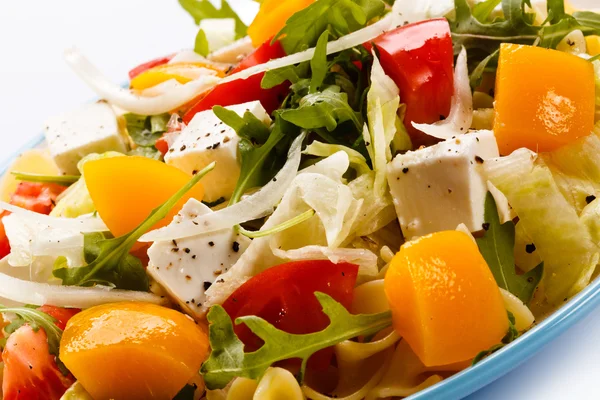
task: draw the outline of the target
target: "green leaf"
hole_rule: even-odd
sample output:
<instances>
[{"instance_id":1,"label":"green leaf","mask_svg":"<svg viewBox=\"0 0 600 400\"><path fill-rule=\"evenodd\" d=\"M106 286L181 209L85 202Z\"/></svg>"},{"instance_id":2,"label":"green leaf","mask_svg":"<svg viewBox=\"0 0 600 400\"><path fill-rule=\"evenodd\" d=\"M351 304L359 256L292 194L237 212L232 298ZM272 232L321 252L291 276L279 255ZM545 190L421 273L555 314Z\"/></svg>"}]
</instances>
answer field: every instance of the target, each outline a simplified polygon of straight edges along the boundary
<instances>
[{"instance_id":1,"label":"green leaf","mask_svg":"<svg viewBox=\"0 0 600 400\"><path fill-rule=\"evenodd\" d=\"M289 109L281 111L281 118L299 127L312 130L320 128L326 128L330 133L340 124L347 121L351 121L359 132L363 123L361 115L353 110L348 101L348 95L340 90L339 86L332 85L327 87L322 91L306 95L300 101L298 109Z\"/></svg>"},{"instance_id":2,"label":"green leaf","mask_svg":"<svg viewBox=\"0 0 600 400\"><path fill-rule=\"evenodd\" d=\"M288 55L316 45L318 39L328 28L334 37L339 37L362 28L372 19L382 15L385 11L385 3L380 0L319 0L302 10L297 12L287 20L284 28L274 36L274 40L280 40Z\"/></svg>"},{"instance_id":3,"label":"green leaf","mask_svg":"<svg viewBox=\"0 0 600 400\"><path fill-rule=\"evenodd\" d=\"M261 88L265 89L269 89L288 81L295 84L301 80L307 78L309 74L309 64L307 61L296 66L292 65L272 70L266 71L261 83Z\"/></svg>"},{"instance_id":4,"label":"green leaf","mask_svg":"<svg viewBox=\"0 0 600 400\"><path fill-rule=\"evenodd\" d=\"M480 86L482 82L484 73L490 64L490 63L497 64L499 54L499 50L497 50L491 54L481 61L477 66L472 72L470 76L470 87L474 90Z\"/></svg>"},{"instance_id":5,"label":"green leaf","mask_svg":"<svg viewBox=\"0 0 600 400\"><path fill-rule=\"evenodd\" d=\"M514 316L511 312L507 312L508 314L509 326L507 333L499 344L494 345L487 350L480 352L476 356L473 360L471 366L475 365L485 358L501 349L512 342L517 339L520 335L515 326L516 321Z\"/></svg>"},{"instance_id":6,"label":"green leaf","mask_svg":"<svg viewBox=\"0 0 600 400\"><path fill-rule=\"evenodd\" d=\"M166 126L170 118L169 114L164 114L156 116L145 116L129 113L124 115L127 126L128 133L132 140L137 146L148 147L153 147L157 141L167 129Z\"/></svg>"},{"instance_id":7,"label":"green leaf","mask_svg":"<svg viewBox=\"0 0 600 400\"><path fill-rule=\"evenodd\" d=\"M17 315L18 319L6 328L6 333L13 333L17 329L26 323L36 332L42 327L47 337L49 353L55 356L59 368L64 375L68 375L68 371L59 358L60 341L63 333L62 329L55 325L55 319L51 316L33 307L6 307L0 304L0 313L12 313Z\"/></svg>"},{"instance_id":8,"label":"green leaf","mask_svg":"<svg viewBox=\"0 0 600 400\"><path fill-rule=\"evenodd\" d=\"M131 156L140 156L152 159L159 160L159 161L163 159L163 156L161 152L154 147L144 147L140 146L128 152L127 154Z\"/></svg>"},{"instance_id":9,"label":"green leaf","mask_svg":"<svg viewBox=\"0 0 600 400\"><path fill-rule=\"evenodd\" d=\"M96 284L111 285L121 289L148 291L148 279L144 267L139 259L129 254L130 250L140 237L165 217L186 193L208 173L214 168L215 163L213 162L197 174L183 187L162 205L153 211L138 227L128 234L117 238L108 238L102 233L85 234L84 239L84 256L88 265L68 269L63 256L58 258L52 275L62 280L63 285L89 286Z\"/></svg>"},{"instance_id":10,"label":"green leaf","mask_svg":"<svg viewBox=\"0 0 600 400\"><path fill-rule=\"evenodd\" d=\"M203 19L222 18L231 18L235 19L236 24L236 39L238 39L246 36L247 27L232 8L227 0L221 0L221 8L217 9L209 0L179 0L180 5L192 16L196 24L199 24Z\"/></svg>"},{"instance_id":11,"label":"green leaf","mask_svg":"<svg viewBox=\"0 0 600 400\"><path fill-rule=\"evenodd\" d=\"M207 316L209 323L209 338L212 350L210 357L203 365L201 371L208 389L223 389L233 378L240 377L259 379L269 367L277 362L293 358L302 360L301 368L298 374L299 381L302 382L307 362L311 355L320 350L355 337L372 334L390 326L392 321L391 312L388 311L376 314L352 315L343 306L327 295L317 292L315 295L329 319L330 323L323 331L307 334L289 334L274 327L258 316L244 316L236 319L236 324L242 323L263 340L265 345L253 353L244 353L244 345L235 334L230 317L222 307L217 305L212 307Z\"/></svg>"},{"instance_id":12,"label":"green leaf","mask_svg":"<svg viewBox=\"0 0 600 400\"><path fill-rule=\"evenodd\" d=\"M315 215L315 211L311 209L292 218L267 230L250 231L245 229L240 226L237 227L238 232L245 236L253 239L263 237L269 236L286 230L307 220L311 218Z\"/></svg>"},{"instance_id":13,"label":"green leaf","mask_svg":"<svg viewBox=\"0 0 600 400\"><path fill-rule=\"evenodd\" d=\"M63 175L55 176L38 174L13 171L11 173L17 180L22 181L30 182L47 183L52 183L64 186L69 186L77 182L80 178L80 176Z\"/></svg>"},{"instance_id":14,"label":"green leaf","mask_svg":"<svg viewBox=\"0 0 600 400\"><path fill-rule=\"evenodd\" d=\"M210 52L209 45L206 35L203 29L199 29L195 39L194 51L198 54L204 57L208 56L209 52Z\"/></svg>"},{"instance_id":15,"label":"green leaf","mask_svg":"<svg viewBox=\"0 0 600 400\"><path fill-rule=\"evenodd\" d=\"M241 160L241 173L229 203L231 205L236 203L247 189L254 187L260 186L270 179L274 174L274 169L265 168L267 160L276 146L283 140L286 135L285 131L288 130L277 115L275 121L272 131L261 121L250 112L246 112L243 118L235 112L219 106L214 106L213 111L217 117L230 127L234 129L240 138L238 146L238 150Z\"/></svg>"},{"instance_id":16,"label":"green leaf","mask_svg":"<svg viewBox=\"0 0 600 400\"><path fill-rule=\"evenodd\" d=\"M502 0L487 0L476 4L473 8L472 14L474 18L483 23L485 23L488 19L496 7L500 4Z\"/></svg>"},{"instance_id":17,"label":"green leaf","mask_svg":"<svg viewBox=\"0 0 600 400\"><path fill-rule=\"evenodd\" d=\"M316 93L322 85L328 72L329 68L327 60L327 47L329 32L326 30L319 38L315 50L314 56L310 62L312 77L309 89L309 93Z\"/></svg>"},{"instance_id":18,"label":"green leaf","mask_svg":"<svg viewBox=\"0 0 600 400\"><path fill-rule=\"evenodd\" d=\"M538 285L542 277L544 268L542 263L527 273L522 275L517 275L514 262L515 228L514 223L510 221L500 225L499 217L494 197L488 192L485 203L485 223L486 231L483 237L476 239L478 245L481 253L486 261L496 281L500 287L508 291L518 297L523 303L528 304L531 299L535 289Z\"/></svg>"}]
</instances>

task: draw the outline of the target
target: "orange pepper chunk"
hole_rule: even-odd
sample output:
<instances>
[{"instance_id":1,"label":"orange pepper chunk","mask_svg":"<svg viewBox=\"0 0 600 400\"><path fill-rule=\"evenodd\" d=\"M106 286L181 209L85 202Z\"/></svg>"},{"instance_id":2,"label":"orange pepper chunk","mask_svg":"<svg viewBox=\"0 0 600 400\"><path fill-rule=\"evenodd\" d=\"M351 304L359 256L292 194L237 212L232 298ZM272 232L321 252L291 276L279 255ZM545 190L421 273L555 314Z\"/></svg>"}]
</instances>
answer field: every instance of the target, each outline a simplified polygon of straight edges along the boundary
<instances>
[{"instance_id":1,"label":"orange pepper chunk","mask_svg":"<svg viewBox=\"0 0 600 400\"><path fill-rule=\"evenodd\" d=\"M147 303L128 302L96 306L81 312L70 319L64 331L60 345L60 358L86 390L95 400L125 400L172 399L198 372L203 361L208 357L209 343L206 331L185 315L170 309Z\"/></svg>"},{"instance_id":2,"label":"orange pepper chunk","mask_svg":"<svg viewBox=\"0 0 600 400\"><path fill-rule=\"evenodd\" d=\"M129 233L145 220L153 210L164 203L191 179L186 173L172 166L167 165L159 161L139 156L120 157L108 158L90 161L84 164L83 171L89 192L97 211L112 233L116 237ZM201 184L196 184L180 201L162 221L153 228L161 227L167 225L191 197L202 201L204 190Z\"/></svg>"},{"instance_id":3,"label":"orange pepper chunk","mask_svg":"<svg viewBox=\"0 0 600 400\"><path fill-rule=\"evenodd\" d=\"M557 51L537 47L502 43L497 74L494 133L497 139L501 154L506 155L519 148L525 147L537 152L552 151L591 133L594 125L595 99L595 87L594 70L591 63L577 56Z\"/></svg>"},{"instance_id":4,"label":"orange pepper chunk","mask_svg":"<svg viewBox=\"0 0 600 400\"><path fill-rule=\"evenodd\" d=\"M150 88L169 80L174 79L183 84L191 81L207 73L204 69L208 69L216 72L216 76L221 77L225 77L225 71L207 63L178 63L174 64L163 64L150 69L140 74L131 80L130 87L136 90L142 90Z\"/></svg>"},{"instance_id":5,"label":"orange pepper chunk","mask_svg":"<svg viewBox=\"0 0 600 400\"><path fill-rule=\"evenodd\" d=\"M392 311L394 328L406 340L425 366L432 367L452 364L472 359L480 352L500 342L508 330L508 318L499 289L490 270L473 240L464 233L457 231L444 231L425 236L404 245L392 261L385 277L385 292Z\"/></svg>"},{"instance_id":6,"label":"orange pepper chunk","mask_svg":"<svg viewBox=\"0 0 600 400\"><path fill-rule=\"evenodd\" d=\"M266 0L262 5L257 15L248 29L248 34L252 41L253 46L257 47L270 40L284 27L287 20L297 12L311 5L316 0Z\"/></svg>"}]
</instances>

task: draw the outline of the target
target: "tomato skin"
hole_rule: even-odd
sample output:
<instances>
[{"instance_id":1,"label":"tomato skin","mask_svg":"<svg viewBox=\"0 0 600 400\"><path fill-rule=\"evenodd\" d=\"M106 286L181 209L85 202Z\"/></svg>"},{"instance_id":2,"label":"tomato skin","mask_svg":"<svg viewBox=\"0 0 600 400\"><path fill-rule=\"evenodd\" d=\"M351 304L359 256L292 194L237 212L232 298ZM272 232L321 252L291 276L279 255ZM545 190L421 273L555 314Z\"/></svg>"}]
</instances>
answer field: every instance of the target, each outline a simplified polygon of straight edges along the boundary
<instances>
[{"instance_id":1,"label":"tomato skin","mask_svg":"<svg viewBox=\"0 0 600 400\"><path fill-rule=\"evenodd\" d=\"M407 105L404 122L413 142L416 146L435 143L435 138L430 137L412 127L412 122L421 123L432 123L440 120L440 117L447 117L450 110L454 87L453 76L453 47L449 22L444 18L419 22L401 27L383 34L371 42L378 48L381 65L384 70L394 81L399 86L401 102ZM373 46L369 43L364 45L369 49Z\"/></svg>"},{"instance_id":2,"label":"tomato skin","mask_svg":"<svg viewBox=\"0 0 600 400\"><path fill-rule=\"evenodd\" d=\"M134 79L135 77L148 70L154 67L166 64L177 54L175 53L164 57L160 57L139 65L131 70L130 70L128 74L130 79Z\"/></svg>"},{"instance_id":3,"label":"tomato skin","mask_svg":"<svg viewBox=\"0 0 600 400\"><path fill-rule=\"evenodd\" d=\"M239 288L224 302L223 306L233 320L240 316L255 315L261 317L279 329L289 333L299 334L314 333L322 330L328 326L329 320L322 310L320 305L313 292L322 292L329 295L348 309L351 304L359 266L347 263L335 264L326 260L313 260L292 262L273 267L250 279ZM244 324L235 325L235 332L244 344L246 351L254 351L261 347L263 342ZM312 356L309 365L314 368L321 369L326 368L330 363L333 352L327 349Z\"/></svg>"},{"instance_id":4,"label":"tomato skin","mask_svg":"<svg viewBox=\"0 0 600 400\"><path fill-rule=\"evenodd\" d=\"M197 113L203 111L210 109L216 105L225 106L240 104L252 101L259 100L268 113L270 113L279 107L283 99L289 88L289 84L285 83L270 89L261 89L261 83L264 73L260 73L252 76L246 79L241 79L219 85L207 93L200 95L194 105L184 114L183 119L184 123L188 124ZM256 65L262 64L274 59L283 57L286 55L280 42L278 41L273 44L269 41L267 41L246 58L241 61L239 65L230 72L231 75Z\"/></svg>"},{"instance_id":5,"label":"tomato skin","mask_svg":"<svg viewBox=\"0 0 600 400\"><path fill-rule=\"evenodd\" d=\"M71 375L64 376L57 366L54 355L49 353L46 333L41 328L36 332L28 325L24 325L11 334L2 353L2 359L5 365L2 386L4 400L59 400L67 389L75 382L75 378ZM74 309L66 309L50 306L43 306L38 309L47 313L57 319L56 324L63 329L69 318L80 310Z\"/></svg>"}]
</instances>

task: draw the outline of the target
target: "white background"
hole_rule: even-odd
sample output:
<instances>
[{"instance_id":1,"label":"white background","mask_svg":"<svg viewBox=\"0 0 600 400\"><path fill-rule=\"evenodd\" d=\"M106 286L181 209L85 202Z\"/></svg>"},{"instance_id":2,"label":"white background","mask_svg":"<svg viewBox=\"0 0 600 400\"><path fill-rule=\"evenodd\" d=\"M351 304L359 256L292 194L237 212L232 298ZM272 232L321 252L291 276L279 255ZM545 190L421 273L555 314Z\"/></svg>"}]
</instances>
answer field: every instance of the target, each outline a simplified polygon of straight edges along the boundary
<instances>
[{"instance_id":1,"label":"white background","mask_svg":"<svg viewBox=\"0 0 600 400\"><path fill-rule=\"evenodd\" d=\"M0 0L0 160L4 160L39 133L46 118L93 98L94 94L69 70L62 60L62 50L74 45L78 47L106 74L117 83L127 80L127 71L141 62L193 45L196 29L191 18L179 7L176 0L106 0L100 1L70 0L38 0L20 1ZM487 388L469 398L472 400L489 399L600 399L600 310L598 310L525 364ZM600 0L588 0L590 4L600 4Z\"/></svg>"}]
</instances>

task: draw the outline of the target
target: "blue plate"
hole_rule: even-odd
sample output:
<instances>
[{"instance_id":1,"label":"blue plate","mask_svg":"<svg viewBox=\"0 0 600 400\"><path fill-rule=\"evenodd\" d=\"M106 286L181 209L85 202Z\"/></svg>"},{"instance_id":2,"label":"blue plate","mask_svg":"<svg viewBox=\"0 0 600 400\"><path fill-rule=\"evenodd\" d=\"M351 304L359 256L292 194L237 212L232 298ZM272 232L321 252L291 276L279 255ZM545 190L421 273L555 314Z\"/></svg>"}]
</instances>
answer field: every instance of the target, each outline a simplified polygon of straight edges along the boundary
<instances>
[{"instance_id":1,"label":"blue plate","mask_svg":"<svg viewBox=\"0 0 600 400\"><path fill-rule=\"evenodd\" d=\"M494 354L486 358L475 366L467 369L437 384L415 394L407 399L416 400L454 400L463 398L473 393L503 376L533 356L545 346L594 310L600 303L600 279L597 279L581 292L544 320L517 340ZM40 146L45 141L42 133L20 149L14 156L0 163L0 171L5 172L16 156L27 150Z\"/></svg>"}]
</instances>

